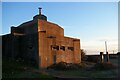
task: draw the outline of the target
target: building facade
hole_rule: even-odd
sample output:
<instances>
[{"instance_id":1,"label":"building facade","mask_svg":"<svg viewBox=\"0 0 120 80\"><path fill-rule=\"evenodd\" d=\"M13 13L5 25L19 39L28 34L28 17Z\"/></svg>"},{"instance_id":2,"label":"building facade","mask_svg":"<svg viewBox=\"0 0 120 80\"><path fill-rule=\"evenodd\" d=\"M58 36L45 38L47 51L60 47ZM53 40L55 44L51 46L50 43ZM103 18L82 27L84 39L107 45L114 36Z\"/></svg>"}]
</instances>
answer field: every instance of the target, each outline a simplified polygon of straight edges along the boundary
<instances>
[{"instance_id":1,"label":"building facade","mask_svg":"<svg viewBox=\"0 0 120 80\"><path fill-rule=\"evenodd\" d=\"M72 63L81 63L81 56L80 43L80 39L73 38L64 36L64 29L58 25L47 21L47 17L45 15L41 14L41 7L40 9L39 14L33 17L33 20L26 22L16 27L11 26L11 33L3 36L3 56L9 55L9 57L18 58L23 58L24 60L28 60L32 62L34 62L39 65L40 68L46 68L51 65L54 64L61 62Z\"/></svg>"}]
</instances>

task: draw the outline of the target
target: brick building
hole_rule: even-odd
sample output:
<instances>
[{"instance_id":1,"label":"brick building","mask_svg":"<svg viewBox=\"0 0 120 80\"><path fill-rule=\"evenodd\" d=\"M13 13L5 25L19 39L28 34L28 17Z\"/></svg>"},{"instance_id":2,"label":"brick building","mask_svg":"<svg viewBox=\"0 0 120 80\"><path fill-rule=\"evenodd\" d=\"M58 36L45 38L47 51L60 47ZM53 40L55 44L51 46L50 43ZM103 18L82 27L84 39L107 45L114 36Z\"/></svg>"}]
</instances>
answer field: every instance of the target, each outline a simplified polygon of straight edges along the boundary
<instances>
[{"instance_id":1,"label":"brick building","mask_svg":"<svg viewBox=\"0 0 120 80\"><path fill-rule=\"evenodd\" d=\"M41 14L41 8L39 8L39 14L33 17L33 20L26 22L16 27L11 26L11 33L6 35L3 35L3 56L6 56L14 58L21 58L25 60L27 60L31 62L34 62L39 65L40 68L45 68L53 64L55 64L59 62L76 63L80 63L81 61L80 39L72 38L64 36L64 29L58 25L47 21L47 17L45 15Z\"/></svg>"}]
</instances>

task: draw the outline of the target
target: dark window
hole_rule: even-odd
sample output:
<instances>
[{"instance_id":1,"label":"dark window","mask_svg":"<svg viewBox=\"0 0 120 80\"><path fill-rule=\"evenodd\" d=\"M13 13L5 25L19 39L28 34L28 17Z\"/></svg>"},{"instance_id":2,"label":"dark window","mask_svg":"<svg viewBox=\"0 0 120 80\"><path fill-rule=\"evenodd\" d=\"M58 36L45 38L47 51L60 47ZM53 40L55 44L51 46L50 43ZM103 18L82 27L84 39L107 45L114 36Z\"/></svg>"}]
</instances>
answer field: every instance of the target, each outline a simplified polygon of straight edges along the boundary
<instances>
[{"instance_id":1,"label":"dark window","mask_svg":"<svg viewBox=\"0 0 120 80\"><path fill-rule=\"evenodd\" d=\"M69 50L73 51L74 49L74 47L68 47L68 51Z\"/></svg>"},{"instance_id":2,"label":"dark window","mask_svg":"<svg viewBox=\"0 0 120 80\"><path fill-rule=\"evenodd\" d=\"M56 64L56 55L54 55L54 64Z\"/></svg>"},{"instance_id":3,"label":"dark window","mask_svg":"<svg viewBox=\"0 0 120 80\"><path fill-rule=\"evenodd\" d=\"M59 46L53 46L52 48L56 50L59 50Z\"/></svg>"},{"instance_id":4,"label":"dark window","mask_svg":"<svg viewBox=\"0 0 120 80\"><path fill-rule=\"evenodd\" d=\"M65 46L61 46L60 49L64 51L65 51Z\"/></svg>"},{"instance_id":5,"label":"dark window","mask_svg":"<svg viewBox=\"0 0 120 80\"><path fill-rule=\"evenodd\" d=\"M33 49L33 44L29 42L28 47L29 49Z\"/></svg>"},{"instance_id":6,"label":"dark window","mask_svg":"<svg viewBox=\"0 0 120 80\"><path fill-rule=\"evenodd\" d=\"M57 38L54 36L49 36L46 38Z\"/></svg>"},{"instance_id":7,"label":"dark window","mask_svg":"<svg viewBox=\"0 0 120 80\"><path fill-rule=\"evenodd\" d=\"M33 49L33 46L31 45L30 44L29 49Z\"/></svg>"}]
</instances>

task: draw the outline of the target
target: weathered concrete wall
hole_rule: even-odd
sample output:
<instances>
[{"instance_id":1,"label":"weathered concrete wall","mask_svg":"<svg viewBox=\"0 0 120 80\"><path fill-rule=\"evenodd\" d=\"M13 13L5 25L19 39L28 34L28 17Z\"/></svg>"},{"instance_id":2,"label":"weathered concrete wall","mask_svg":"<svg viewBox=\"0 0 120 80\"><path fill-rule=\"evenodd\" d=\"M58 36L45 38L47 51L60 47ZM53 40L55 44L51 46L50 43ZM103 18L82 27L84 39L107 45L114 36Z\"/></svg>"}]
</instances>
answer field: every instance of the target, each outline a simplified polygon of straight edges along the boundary
<instances>
[{"instance_id":1,"label":"weathered concrete wall","mask_svg":"<svg viewBox=\"0 0 120 80\"><path fill-rule=\"evenodd\" d=\"M38 20L38 32L42 31L46 31L47 32L47 36L52 36L50 35L56 36L58 40L62 39L64 36L64 29L62 28L56 24L51 23L43 20Z\"/></svg>"},{"instance_id":2,"label":"weathered concrete wall","mask_svg":"<svg viewBox=\"0 0 120 80\"><path fill-rule=\"evenodd\" d=\"M39 57L38 50L38 35L36 32L35 34L31 34L22 36L20 42L21 40L20 45L20 53L22 54L18 55L24 58L24 59L33 63L34 63L34 62L38 64L38 55Z\"/></svg>"},{"instance_id":3,"label":"weathered concrete wall","mask_svg":"<svg viewBox=\"0 0 120 80\"><path fill-rule=\"evenodd\" d=\"M23 33L26 34L33 34L38 32L38 26L37 28L38 24L37 21L32 20L32 21L27 22L22 24L19 26L17 27L21 29L22 29Z\"/></svg>"},{"instance_id":4,"label":"weathered concrete wall","mask_svg":"<svg viewBox=\"0 0 120 80\"><path fill-rule=\"evenodd\" d=\"M39 21L35 20L24 23L17 27L12 27L11 30L11 34L7 35L2 39L4 39L3 46L3 51L5 55L9 55L10 53L10 57L21 58L31 63L35 63L39 65L39 68L45 68L55 63L63 62L72 63L80 63L81 61L80 43L80 40L78 39L67 37L64 36L64 29L62 28L56 24L48 22L44 20L38 20Z\"/></svg>"},{"instance_id":5,"label":"weathered concrete wall","mask_svg":"<svg viewBox=\"0 0 120 80\"><path fill-rule=\"evenodd\" d=\"M38 65L39 64L39 60L38 47L38 36L37 23L35 21L31 21L29 22L21 24L19 27L11 27L11 34L5 35L3 37L3 43L2 48L3 46L2 50L3 48L3 57L4 55L7 56L12 57L16 59L20 58L25 60L26 61L30 63L34 63Z\"/></svg>"},{"instance_id":6,"label":"weathered concrete wall","mask_svg":"<svg viewBox=\"0 0 120 80\"><path fill-rule=\"evenodd\" d=\"M41 68L42 67L46 67L47 65L46 59L47 57L47 45L46 36L46 32L42 31L40 32L39 33L39 55L41 58L41 63L39 64Z\"/></svg>"},{"instance_id":7,"label":"weathered concrete wall","mask_svg":"<svg viewBox=\"0 0 120 80\"><path fill-rule=\"evenodd\" d=\"M11 44L12 46L11 42L12 38L11 40L11 35L10 34L4 35L2 37L2 57L8 56L6 57L10 57L12 56L8 54L12 54L12 50L11 52L12 49Z\"/></svg>"},{"instance_id":8,"label":"weathered concrete wall","mask_svg":"<svg viewBox=\"0 0 120 80\"><path fill-rule=\"evenodd\" d=\"M2 56L5 57L16 59L20 59L19 58L26 60L28 62L33 63L37 63L37 65L39 60L38 59L38 36L37 34L33 34L29 35L20 36L9 34L8 35L4 35L2 38L2 42L3 40L2 45Z\"/></svg>"},{"instance_id":9,"label":"weathered concrete wall","mask_svg":"<svg viewBox=\"0 0 120 80\"><path fill-rule=\"evenodd\" d=\"M14 60L15 56L16 58L19 53L19 47L18 49L19 45L18 42L19 44L19 37L17 36L15 36L11 34L7 34L7 35L2 36L2 56L4 57L13 58Z\"/></svg>"},{"instance_id":10,"label":"weathered concrete wall","mask_svg":"<svg viewBox=\"0 0 120 80\"><path fill-rule=\"evenodd\" d=\"M43 20L38 20L38 25L39 39L39 54L41 57L41 64L40 64L42 68L49 66L54 63L53 57L55 53L55 55L60 52L54 51L52 51L52 46L55 45L59 45L58 39L59 41L63 39L64 35L64 30L60 27L55 24L53 24L49 22L47 22ZM57 37L55 38L50 38L50 36ZM58 60L57 61L58 63Z\"/></svg>"},{"instance_id":11,"label":"weathered concrete wall","mask_svg":"<svg viewBox=\"0 0 120 80\"><path fill-rule=\"evenodd\" d=\"M74 63L74 50L69 49L69 47L70 47L74 48L73 43L73 38L68 37L64 37L64 43L66 50L64 56L65 54L64 58L65 56L65 62L70 63Z\"/></svg>"},{"instance_id":12,"label":"weathered concrete wall","mask_svg":"<svg viewBox=\"0 0 120 80\"><path fill-rule=\"evenodd\" d=\"M80 43L80 40L78 39L68 37L64 37L64 29L57 25L43 20L38 20L38 24L39 40L39 54L41 57L41 62L40 66L43 68L45 68L53 64L54 64L55 60L54 62L54 55L56 55L56 63L62 62L73 63L80 63L81 61ZM54 49L55 46L58 49ZM60 49L62 48L64 47L64 49ZM78 40L76 41L73 40Z\"/></svg>"},{"instance_id":13,"label":"weathered concrete wall","mask_svg":"<svg viewBox=\"0 0 120 80\"><path fill-rule=\"evenodd\" d=\"M81 61L81 54L80 45L80 41L81 40L77 39L72 40L74 41L74 63L80 63Z\"/></svg>"}]
</instances>

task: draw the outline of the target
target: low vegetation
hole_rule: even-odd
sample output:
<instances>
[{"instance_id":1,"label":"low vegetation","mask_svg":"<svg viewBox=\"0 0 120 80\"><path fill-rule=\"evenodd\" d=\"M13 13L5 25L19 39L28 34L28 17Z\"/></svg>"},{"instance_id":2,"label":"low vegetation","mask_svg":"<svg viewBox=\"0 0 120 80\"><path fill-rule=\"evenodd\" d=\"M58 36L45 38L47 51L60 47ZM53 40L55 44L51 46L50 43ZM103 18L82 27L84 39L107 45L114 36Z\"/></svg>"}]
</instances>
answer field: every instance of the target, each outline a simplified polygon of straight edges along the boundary
<instances>
[{"instance_id":1,"label":"low vegetation","mask_svg":"<svg viewBox=\"0 0 120 80\"><path fill-rule=\"evenodd\" d=\"M111 63L96 63L93 68L95 70L109 70L116 69L118 67L116 66Z\"/></svg>"},{"instance_id":2,"label":"low vegetation","mask_svg":"<svg viewBox=\"0 0 120 80\"><path fill-rule=\"evenodd\" d=\"M67 78L84 78L82 79L86 78L90 78L92 80L109 80L107 79L111 80L115 80L117 79L118 71L117 73L118 69L117 66L115 64L111 63L98 63L90 62L82 61L82 64L72 64L68 63L70 64L63 62L61 62L57 64L51 65L53 66L48 67L48 73L53 75L57 77L64 78L64 77ZM116 61L117 63L117 58ZM111 60L112 62L112 59Z\"/></svg>"},{"instance_id":3,"label":"low vegetation","mask_svg":"<svg viewBox=\"0 0 120 80\"><path fill-rule=\"evenodd\" d=\"M53 77L45 73L40 72L39 69L34 66L21 61L8 59L3 59L2 62L2 79L6 79L10 78L14 79L15 78L46 78L55 79Z\"/></svg>"},{"instance_id":4,"label":"low vegetation","mask_svg":"<svg viewBox=\"0 0 120 80\"><path fill-rule=\"evenodd\" d=\"M103 80L103 78L109 78L109 80L113 80L117 79L118 68L116 64L119 64L116 62L118 62L116 58L114 59L110 59L111 63L97 63L93 61L98 59L95 58L94 60L90 62L91 61L87 61L83 60L81 64L76 64L61 62L57 64L54 64L48 67L46 71L44 72L39 71L39 69L33 65L29 64L26 63L18 60L4 59L3 58L2 65L2 75L3 79L8 78L43 78L41 79L46 78L48 78L53 80L57 80L56 79L55 77L62 78L60 77L65 78L92 78L92 80ZM98 79L99 78L101 79Z\"/></svg>"},{"instance_id":5,"label":"low vegetation","mask_svg":"<svg viewBox=\"0 0 120 80\"><path fill-rule=\"evenodd\" d=\"M85 64L84 63L78 64L69 63L63 62L61 62L57 64L54 64L48 67L48 69L63 70L77 70L78 69L86 67L85 66Z\"/></svg>"}]
</instances>

